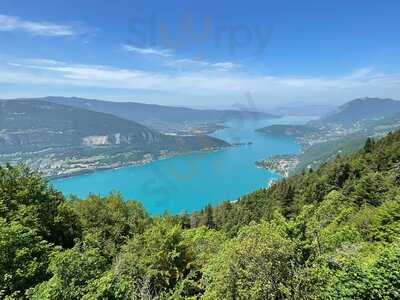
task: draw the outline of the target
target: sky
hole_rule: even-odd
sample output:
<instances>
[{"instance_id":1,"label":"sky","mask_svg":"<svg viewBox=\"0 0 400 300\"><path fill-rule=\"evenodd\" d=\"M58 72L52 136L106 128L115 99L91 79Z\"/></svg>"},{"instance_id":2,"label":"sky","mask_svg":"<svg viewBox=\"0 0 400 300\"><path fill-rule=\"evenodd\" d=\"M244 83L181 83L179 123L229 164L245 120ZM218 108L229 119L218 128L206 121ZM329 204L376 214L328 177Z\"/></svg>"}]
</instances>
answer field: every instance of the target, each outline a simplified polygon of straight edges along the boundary
<instances>
[{"instance_id":1,"label":"sky","mask_svg":"<svg viewBox=\"0 0 400 300\"><path fill-rule=\"evenodd\" d=\"M250 106L264 109L296 103L336 105L361 97L387 97L400 99L400 17L400 1L350 0L320 1L269 0L257 1L213 0L191 1L74 0L0 0L0 98L55 96L73 96L116 101L128 101L197 107L217 107Z\"/></svg>"}]
</instances>

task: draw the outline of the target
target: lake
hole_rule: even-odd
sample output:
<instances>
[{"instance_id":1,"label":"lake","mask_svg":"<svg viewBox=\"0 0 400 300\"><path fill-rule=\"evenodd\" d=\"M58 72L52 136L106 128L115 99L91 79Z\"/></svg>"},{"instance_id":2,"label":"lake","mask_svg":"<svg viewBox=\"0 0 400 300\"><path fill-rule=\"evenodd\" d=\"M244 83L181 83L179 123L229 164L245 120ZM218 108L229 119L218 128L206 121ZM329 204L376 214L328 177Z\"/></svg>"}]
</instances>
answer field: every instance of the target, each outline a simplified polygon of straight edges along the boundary
<instances>
[{"instance_id":1,"label":"lake","mask_svg":"<svg viewBox=\"0 0 400 300\"><path fill-rule=\"evenodd\" d=\"M105 195L113 191L120 191L125 198L141 201L146 209L153 214L159 214L167 211L171 213L189 212L202 209L207 204L215 205L226 200L235 200L248 193L267 186L270 180L279 178L279 175L267 170L257 168L253 162L271 155L282 154L297 154L300 148L293 139L269 137L253 130L272 124L304 124L311 117L285 117L278 119L266 120L234 121L226 123L227 128L218 131L212 135L232 143L253 143L249 145L244 145L214 152L205 152L188 154L157 161L141 166L133 166L110 170L100 171L84 175L50 181L54 187L61 191L66 195L75 195L79 197L85 197L91 194Z\"/></svg>"}]
</instances>

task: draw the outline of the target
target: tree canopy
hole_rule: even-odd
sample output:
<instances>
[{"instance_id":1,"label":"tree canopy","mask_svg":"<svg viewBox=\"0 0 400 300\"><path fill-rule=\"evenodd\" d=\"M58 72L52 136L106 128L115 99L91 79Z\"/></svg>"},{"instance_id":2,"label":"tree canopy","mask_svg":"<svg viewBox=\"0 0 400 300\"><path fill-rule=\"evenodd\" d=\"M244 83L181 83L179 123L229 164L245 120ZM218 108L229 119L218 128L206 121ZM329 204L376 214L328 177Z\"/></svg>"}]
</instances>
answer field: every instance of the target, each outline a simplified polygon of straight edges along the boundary
<instances>
[{"instance_id":1,"label":"tree canopy","mask_svg":"<svg viewBox=\"0 0 400 300\"><path fill-rule=\"evenodd\" d=\"M400 299L400 132L395 132L380 140L369 139L362 150L349 156L339 157L315 170L307 171L276 183L268 189L261 189L242 198L234 203L226 202L214 207L208 206L201 211L179 215L150 216L139 202L123 199L119 193L113 193L104 197L92 195L85 199L66 198L54 189L38 174L22 166L0 166L0 298L11 299Z\"/></svg>"}]
</instances>

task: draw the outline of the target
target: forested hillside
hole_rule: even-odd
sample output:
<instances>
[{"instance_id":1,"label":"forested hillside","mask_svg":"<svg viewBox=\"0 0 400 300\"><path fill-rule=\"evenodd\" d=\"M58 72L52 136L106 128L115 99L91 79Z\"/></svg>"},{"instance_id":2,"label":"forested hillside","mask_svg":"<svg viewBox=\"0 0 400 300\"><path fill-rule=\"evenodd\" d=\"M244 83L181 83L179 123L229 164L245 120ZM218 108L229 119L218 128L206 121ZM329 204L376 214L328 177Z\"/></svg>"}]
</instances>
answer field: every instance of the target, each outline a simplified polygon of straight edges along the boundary
<instances>
[{"instance_id":1,"label":"forested hillside","mask_svg":"<svg viewBox=\"0 0 400 300\"><path fill-rule=\"evenodd\" d=\"M221 140L204 135L186 136L175 136L165 135L135 122L119 118L113 115L39 100L11 100L7 101L0 101L0 162L24 162L50 176L65 175L94 169L115 167L157 158L163 155L169 155L194 151L217 149L229 146L229 144Z\"/></svg>"},{"instance_id":2,"label":"forested hillside","mask_svg":"<svg viewBox=\"0 0 400 300\"><path fill-rule=\"evenodd\" d=\"M36 174L23 167L4 166L0 171L0 298L11 299L238 299L400 299L400 132L395 132L378 141L367 140L362 150L350 156L340 157L316 170L311 170L275 184L270 188L257 191L240 199L234 203L226 202L214 208L208 205L203 211L187 215L150 217L137 201L124 201L118 193L105 197L91 196L87 199L66 199Z\"/></svg>"}]
</instances>

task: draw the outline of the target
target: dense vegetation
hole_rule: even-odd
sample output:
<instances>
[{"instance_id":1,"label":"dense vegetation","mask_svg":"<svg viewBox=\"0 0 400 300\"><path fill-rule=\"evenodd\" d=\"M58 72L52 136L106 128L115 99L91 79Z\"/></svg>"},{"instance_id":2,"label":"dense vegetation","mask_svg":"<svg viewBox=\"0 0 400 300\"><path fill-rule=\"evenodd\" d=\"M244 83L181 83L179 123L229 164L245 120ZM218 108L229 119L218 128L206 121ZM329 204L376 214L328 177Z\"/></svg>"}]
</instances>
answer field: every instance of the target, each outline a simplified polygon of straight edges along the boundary
<instances>
[{"instance_id":1,"label":"dense vegetation","mask_svg":"<svg viewBox=\"0 0 400 300\"><path fill-rule=\"evenodd\" d=\"M341 138L335 139L309 146L297 156L300 162L292 173L297 174L308 167L317 168L322 164L329 161L334 160L338 154L343 155L347 155L355 152L362 148L368 135L358 134L353 135L347 135Z\"/></svg>"},{"instance_id":2,"label":"dense vegetation","mask_svg":"<svg viewBox=\"0 0 400 300\"><path fill-rule=\"evenodd\" d=\"M47 185L37 174L23 167L6 166L0 169L0 298L11 299L27 298L32 299L236 299L400 299L400 132L395 132L378 141L368 139L362 150L350 156L338 158L315 171L311 170L275 184L270 188L257 191L233 203L227 202L215 207L207 206L203 211L187 215L150 217L138 202L123 200L119 194L112 194L106 197L90 196L87 200L67 199Z\"/></svg>"}]
</instances>

